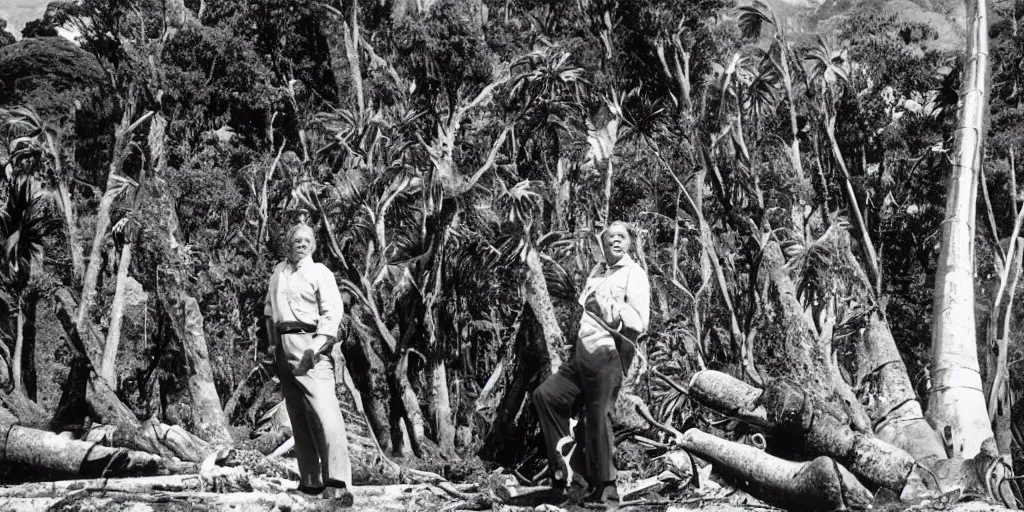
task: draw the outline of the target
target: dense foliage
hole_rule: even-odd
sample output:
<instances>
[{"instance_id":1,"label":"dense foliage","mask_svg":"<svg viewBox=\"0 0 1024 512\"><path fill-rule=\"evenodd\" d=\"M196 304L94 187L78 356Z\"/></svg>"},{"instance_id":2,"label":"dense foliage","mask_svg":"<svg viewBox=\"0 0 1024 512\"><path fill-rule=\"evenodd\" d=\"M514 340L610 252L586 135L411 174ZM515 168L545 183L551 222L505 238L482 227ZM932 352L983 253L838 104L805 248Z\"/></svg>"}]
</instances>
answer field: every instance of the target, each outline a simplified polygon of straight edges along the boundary
<instances>
[{"instance_id":1,"label":"dense foliage","mask_svg":"<svg viewBox=\"0 0 1024 512\"><path fill-rule=\"evenodd\" d=\"M293 0L156 1L84 0L78 5L58 1L14 43L0 42L0 95L4 209L0 233L7 247L0 272L4 321L0 381L6 393L25 392L46 409L55 408L70 359L50 299L56 289L88 289L89 246L99 237L97 292L88 316L104 330L110 329L119 264L131 265L114 388L138 415L189 425L185 361L161 295L171 282L199 300L218 396L241 401L229 413L235 425L250 428L274 400L250 377L263 358L262 312L266 281L287 227L301 219L318 229L318 258L334 269L348 305L344 350L357 386L375 401L371 428L397 452L405 442L395 420L417 406L398 396L405 377L424 407L426 437L444 448L479 448L499 407L482 389L523 332L540 337L524 286L531 254L538 254L566 343L574 340L575 292L596 258L594 232L611 219L625 219L637 226L637 256L652 276L654 316L646 348L650 368L636 388L662 420L681 421L688 413L685 396L672 386L700 367L725 369L754 381L785 373L785 331L761 268L768 241L781 243L809 311L835 322L835 343L857 331L866 309L883 310L920 393L926 387L932 292L962 53L936 43L947 28L867 2L853 2L844 12L797 12L783 24L766 7L722 0L519 0L344 2ZM1023 138L1019 70L1024 58L1024 36L1016 29L1024 8L997 1L992 23L993 95L977 233L980 330L988 329L998 269L1020 202L1015 168ZM154 146L149 120L126 132L126 125L157 115L167 122L162 146ZM79 31L78 46L53 36L58 25ZM108 231L96 232L106 196L112 196ZM1021 358L1019 334L1010 330L1011 365ZM24 384L14 379L15 352L31 363L18 365ZM1013 370L1013 389L1021 389L1023 372ZM135 248L127 262L119 256L127 243ZM525 458L524 452L496 456L505 461ZM858 266L842 257L849 244Z\"/></svg>"}]
</instances>

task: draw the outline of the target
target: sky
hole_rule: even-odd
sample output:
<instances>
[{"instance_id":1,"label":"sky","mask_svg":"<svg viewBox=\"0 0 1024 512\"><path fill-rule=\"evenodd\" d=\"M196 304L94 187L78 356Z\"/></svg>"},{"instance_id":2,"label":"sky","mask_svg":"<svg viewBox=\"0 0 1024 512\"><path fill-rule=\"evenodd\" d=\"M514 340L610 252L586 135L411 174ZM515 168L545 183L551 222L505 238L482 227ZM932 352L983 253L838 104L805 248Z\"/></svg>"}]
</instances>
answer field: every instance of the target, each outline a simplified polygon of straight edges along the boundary
<instances>
[{"instance_id":1,"label":"sky","mask_svg":"<svg viewBox=\"0 0 1024 512\"><path fill-rule=\"evenodd\" d=\"M52 0L0 0L0 17L8 21L7 31L11 32L20 39L22 29L26 23L35 19L42 17L47 5Z\"/></svg>"}]
</instances>

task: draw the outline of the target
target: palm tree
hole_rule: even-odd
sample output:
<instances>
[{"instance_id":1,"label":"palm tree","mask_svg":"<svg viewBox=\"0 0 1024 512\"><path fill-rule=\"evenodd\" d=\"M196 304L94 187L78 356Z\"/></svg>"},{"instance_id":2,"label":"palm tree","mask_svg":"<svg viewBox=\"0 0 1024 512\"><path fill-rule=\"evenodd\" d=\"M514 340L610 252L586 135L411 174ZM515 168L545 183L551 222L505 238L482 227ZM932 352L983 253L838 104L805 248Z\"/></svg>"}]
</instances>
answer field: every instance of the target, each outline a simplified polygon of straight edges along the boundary
<instances>
[{"instance_id":1,"label":"palm tree","mask_svg":"<svg viewBox=\"0 0 1024 512\"><path fill-rule=\"evenodd\" d=\"M12 314L15 320L14 346L9 362L14 389L18 391L24 391L23 361L34 356L30 351L25 351L25 316L27 289L33 269L42 261L45 239L56 229L56 223L45 210L45 205L51 198L36 179L28 176L19 176L8 181L6 200L0 213L0 239L4 242L2 276L4 285L10 288L13 305Z\"/></svg>"},{"instance_id":2,"label":"palm tree","mask_svg":"<svg viewBox=\"0 0 1024 512\"><path fill-rule=\"evenodd\" d=\"M56 204L62 216L67 244L71 259L73 274L77 280L83 275L84 265L81 250L76 241L77 235L77 223L69 187L72 176L63 167L64 150L61 130L55 125L43 119L31 108L24 107L15 109L0 109L0 167L6 167L6 176L9 180L13 173L26 173L39 177L55 194Z\"/></svg>"},{"instance_id":3,"label":"palm tree","mask_svg":"<svg viewBox=\"0 0 1024 512\"><path fill-rule=\"evenodd\" d=\"M796 63L795 53L791 47L785 29L770 6L762 0L755 0L752 5L740 7L739 26L745 38L759 38L765 25L771 26L774 30L771 37L772 42L767 53L770 62L777 68L789 106L790 136L790 155L793 168L800 181L804 181L804 173L801 160L796 104L795 74L799 67Z\"/></svg>"}]
</instances>

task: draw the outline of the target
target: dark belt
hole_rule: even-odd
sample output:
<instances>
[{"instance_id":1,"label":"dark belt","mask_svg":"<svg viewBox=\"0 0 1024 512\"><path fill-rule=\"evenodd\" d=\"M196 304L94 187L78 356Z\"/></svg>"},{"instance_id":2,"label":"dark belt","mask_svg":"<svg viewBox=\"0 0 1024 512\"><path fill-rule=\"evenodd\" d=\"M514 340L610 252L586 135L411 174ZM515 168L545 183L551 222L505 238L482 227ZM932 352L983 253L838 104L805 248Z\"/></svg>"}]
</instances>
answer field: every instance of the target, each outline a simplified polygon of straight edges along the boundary
<instances>
[{"instance_id":1,"label":"dark belt","mask_svg":"<svg viewBox=\"0 0 1024 512\"><path fill-rule=\"evenodd\" d=\"M279 334L315 334L318 326L293 322L285 322L280 324L277 329Z\"/></svg>"}]
</instances>

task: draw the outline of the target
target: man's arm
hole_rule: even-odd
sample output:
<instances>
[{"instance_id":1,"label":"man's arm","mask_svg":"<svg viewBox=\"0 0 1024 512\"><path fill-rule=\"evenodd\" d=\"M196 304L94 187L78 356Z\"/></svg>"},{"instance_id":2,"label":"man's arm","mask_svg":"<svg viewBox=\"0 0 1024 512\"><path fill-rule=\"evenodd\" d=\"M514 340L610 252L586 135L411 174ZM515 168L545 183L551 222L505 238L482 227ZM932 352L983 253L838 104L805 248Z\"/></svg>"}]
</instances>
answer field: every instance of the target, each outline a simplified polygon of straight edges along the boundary
<instances>
[{"instance_id":1,"label":"man's arm","mask_svg":"<svg viewBox=\"0 0 1024 512\"><path fill-rule=\"evenodd\" d=\"M317 331L315 335L327 337L324 343L331 343L337 335L344 308L343 302L333 273L325 266L320 263L317 274L320 316L317 323Z\"/></svg>"},{"instance_id":2,"label":"man's arm","mask_svg":"<svg viewBox=\"0 0 1024 512\"><path fill-rule=\"evenodd\" d=\"M273 319L272 294L275 292L274 287L274 278L277 269L276 265L269 282L264 304L264 316L267 334L266 345L262 347L257 347L262 349L261 352L272 354L278 342L278 335L275 323Z\"/></svg>"}]
</instances>

